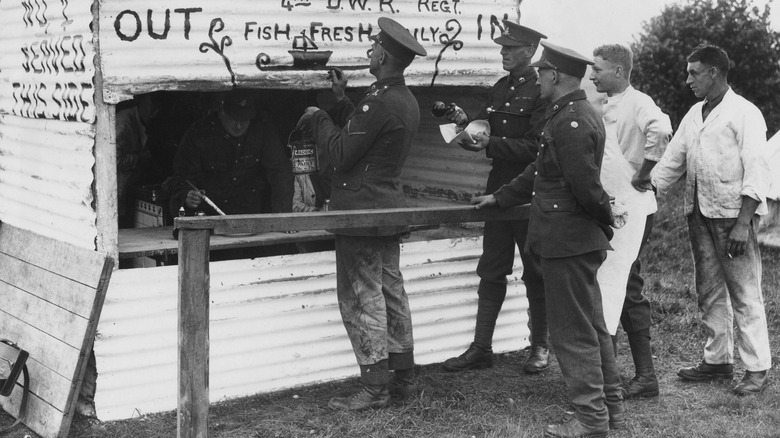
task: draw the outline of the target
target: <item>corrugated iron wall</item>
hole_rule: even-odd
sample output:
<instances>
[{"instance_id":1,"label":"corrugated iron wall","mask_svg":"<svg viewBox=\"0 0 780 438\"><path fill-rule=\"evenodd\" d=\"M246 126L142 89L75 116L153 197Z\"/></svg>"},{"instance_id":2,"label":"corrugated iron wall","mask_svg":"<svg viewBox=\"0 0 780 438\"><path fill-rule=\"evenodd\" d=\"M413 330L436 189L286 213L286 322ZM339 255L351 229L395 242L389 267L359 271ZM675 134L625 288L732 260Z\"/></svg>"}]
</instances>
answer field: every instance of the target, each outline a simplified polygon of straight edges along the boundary
<instances>
[{"instance_id":1,"label":"corrugated iron wall","mask_svg":"<svg viewBox=\"0 0 780 438\"><path fill-rule=\"evenodd\" d=\"M500 30L496 25L504 18L517 19L517 0L493 0L446 2L407 0L313 0L233 1L190 0L185 4L172 5L154 0L100 0L100 23L101 60L106 82L104 96L107 102L116 103L138 93L154 90L211 90L230 87L309 89L330 87L325 73L330 66L338 66L345 70L353 85L364 86L374 81L368 70L367 51L370 47L369 35L377 32L377 19L381 16L392 17L411 30L429 53L426 57L415 61L406 72L409 85L491 85L501 66L494 61L492 40ZM293 61L293 44L303 31L316 48L307 52L319 52L324 58L320 65L302 65Z\"/></svg>"},{"instance_id":2,"label":"corrugated iron wall","mask_svg":"<svg viewBox=\"0 0 780 438\"><path fill-rule=\"evenodd\" d=\"M457 202L468 203L472 196L484 193L491 160L486 157L485 152L476 153L467 151L456 145L449 145L444 142L438 126L449 122L445 119L438 119L432 116L430 110L435 101L455 102L472 115L476 115L484 104L489 90L483 87L447 87L419 88L412 89L421 109L421 124L403 169L401 177L409 205L425 206L445 202ZM496 45L493 51L496 57L494 63L501 64ZM500 76L493 77L493 81L497 81Z\"/></svg>"},{"instance_id":3,"label":"corrugated iron wall","mask_svg":"<svg viewBox=\"0 0 780 438\"><path fill-rule=\"evenodd\" d=\"M94 128L95 114L93 81L94 73L94 50L90 25L92 21L91 0L52 1L42 0L23 0L14 2L0 2L0 130L0 220L43 235L91 249L95 249L96 221L93 205Z\"/></svg>"},{"instance_id":4,"label":"corrugated iron wall","mask_svg":"<svg viewBox=\"0 0 780 438\"><path fill-rule=\"evenodd\" d=\"M353 376L359 372L339 314L335 289L335 256L333 251L298 255L212 263L210 269L211 284L210 337L210 400L214 401ZM98 371L96 402L98 417L103 420L121 419L148 413L176 409L177 402L177 266L116 271L111 280L95 343ZM435 363L462 352L472 340L477 297L476 263L481 252L481 237L405 243L402 248L401 266L413 316L417 364ZM509 290L494 337L494 351L519 350L528 344L525 291L520 279L522 269L516 256L515 272L509 278Z\"/></svg>"}]
</instances>

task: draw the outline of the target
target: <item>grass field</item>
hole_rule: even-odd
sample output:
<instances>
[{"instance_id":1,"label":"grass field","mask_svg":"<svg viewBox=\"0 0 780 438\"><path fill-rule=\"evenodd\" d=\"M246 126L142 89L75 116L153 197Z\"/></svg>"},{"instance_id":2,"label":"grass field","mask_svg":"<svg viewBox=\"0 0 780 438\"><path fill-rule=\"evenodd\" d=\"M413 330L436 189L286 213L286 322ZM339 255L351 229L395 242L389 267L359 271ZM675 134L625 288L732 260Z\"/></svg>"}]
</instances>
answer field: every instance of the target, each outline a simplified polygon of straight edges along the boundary
<instances>
[{"instance_id":1,"label":"grass field","mask_svg":"<svg viewBox=\"0 0 780 438\"><path fill-rule=\"evenodd\" d=\"M332 412L325 407L330 396L350 394L359 387L356 379L296 389L214 404L210 411L209 436L230 438L345 437L408 438L447 437L484 438L541 436L546 424L559 421L569 408L559 370L555 361L547 372L536 376L523 375L519 368L526 353L521 351L497 356L493 369L455 374L443 372L437 364L417 369L422 391L417 398L404 404L396 403L386 409L360 413ZM661 202L651 243L644 257L646 292L653 305L653 344L656 368L661 384L661 397L647 400L628 401L628 428L610 433L610 437L780 437L780 383L776 380L759 396L741 398L731 394L731 384L693 384L681 382L676 376L677 369L700 362L704 333L696 305L693 272L679 185L674 192ZM78 418L74 421L70 438L109 437L113 438L172 437L176 435L176 412L167 412L124 421L105 423ZM780 344L780 250L763 247L762 251L764 276L763 281L774 363L778 362ZM633 377L633 367L625 335L619 331L618 364L624 377ZM20 429L8 437L24 437L24 431ZM742 375L741 363L737 360L737 377ZM8 415L0 418L0 424L7 424Z\"/></svg>"}]
</instances>

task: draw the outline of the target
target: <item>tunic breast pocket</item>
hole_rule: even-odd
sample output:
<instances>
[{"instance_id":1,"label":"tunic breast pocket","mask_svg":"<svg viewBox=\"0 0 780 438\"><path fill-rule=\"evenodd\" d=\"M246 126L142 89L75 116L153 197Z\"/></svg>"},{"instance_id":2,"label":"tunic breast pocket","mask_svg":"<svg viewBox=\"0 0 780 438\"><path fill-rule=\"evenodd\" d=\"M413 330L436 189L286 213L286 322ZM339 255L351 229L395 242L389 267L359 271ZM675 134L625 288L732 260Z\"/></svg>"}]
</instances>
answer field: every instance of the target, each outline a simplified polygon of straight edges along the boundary
<instances>
[{"instance_id":1,"label":"tunic breast pocket","mask_svg":"<svg viewBox=\"0 0 780 438\"><path fill-rule=\"evenodd\" d=\"M522 96L516 96L507 103L505 104L505 108L501 108L507 111L521 115L526 115L530 117L531 113L533 112L535 100L533 98Z\"/></svg>"},{"instance_id":2,"label":"tunic breast pocket","mask_svg":"<svg viewBox=\"0 0 780 438\"><path fill-rule=\"evenodd\" d=\"M254 167L259 165L260 161L259 155L255 154L245 154L237 157L236 161L235 166L242 169Z\"/></svg>"},{"instance_id":3,"label":"tunic breast pocket","mask_svg":"<svg viewBox=\"0 0 780 438\"><path fill-rule=\"evenodd\" d=\"M219 173L227 171L229 169L229 165L227 163L219 161L213 161L208 163L207 163L205 167L209 172L214 173Z\"/></svg>"},{"instance_id":4,"label":"tunic breast pocket","mask_svg":"<svg viewBox=\"0 0 780 438\"><path fill-rule=\"evenodd\" d=\"M545 212L574 212L578 210L578 205L576 201L572 199L537 199L537 202L541 210Z\"/></svg>"},{"instance_id":5,"label":"tunic breast pocket","mask_svg":"<svg viewBox=\"0 0 780 438\"><path fill-rule=\"evenodd\" d=\"M346 174L334 175L334 186L341 189L351 191L357 191L361 188L363 180L363 171Z\"/></svg>"},{"instance_id":6,"label":"tunic breast pocket","mask_svg":"<svg viewBox=\"0 0 780 438\"><path fill-rule=\"evenodd\" d=\"M551 138L545 135L540 142L537 163L537 167L540 175L552 177L560 176L561 172L556 153L555 145L555 141Z\"/></svg>"}]
</instances>

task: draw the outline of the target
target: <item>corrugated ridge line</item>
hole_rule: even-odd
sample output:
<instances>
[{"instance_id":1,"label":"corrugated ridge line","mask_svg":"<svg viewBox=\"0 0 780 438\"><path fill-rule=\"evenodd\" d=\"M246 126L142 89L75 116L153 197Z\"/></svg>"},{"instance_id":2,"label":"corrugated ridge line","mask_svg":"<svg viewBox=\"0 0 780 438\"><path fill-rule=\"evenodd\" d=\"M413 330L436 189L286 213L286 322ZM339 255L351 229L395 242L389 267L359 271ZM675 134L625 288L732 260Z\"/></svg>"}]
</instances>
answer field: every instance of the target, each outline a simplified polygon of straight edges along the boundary
<instances>
[{"instance_id":1,"label":"corrugated ridge line","mask_svg":"<svg viewBox=\"0 0 780 438\"><path fill-rule=\"evenodd\" d=\"M42 224L48 232L37 231L52 237L61 236L61 240L72 241L90 242L89 247L94 245L91 235L95 232L95 213L91 207L94 158L92 154L93 138L83 135L90 133L89 125L81 123L28 119L6 114L0 123L0 134L4 140L0 144L0 196L5 200L0 210L5 212L5 221L12 222L7 218L20 217L26 229ZM88 237L77 237L85 232Z\"/></svg>"},{"instance_id":2,"label":"corrugated ridge line","mask_svg":"<svg viewBox=\"0 0 780 438\"><path fill-rule=\"evenodd\" d=\"M86 248L94 248L95 222L96 217L86 200L82 202L63 202L59 199L40 193L31 192L22 188L10 186L3 181L3 175L0 171L0 220L13 225L33 231L39 234Z\"/></svg>"},{"instance_id":3,"label":"corrugated ridge line","mask_svg":"<svg viewBox=\"0 0 780 438\"><path fill-rule=\"evenodd\" d=\"M82 157L74 157L70 155L53 152L49 155L62 157L64 159L59 162L51 160L37 160L34 155L38 153L45 155L45 148L39 148L35 147L30 149L40 149L32 156L15 155L14 152L23 150L13 147L5 149L0 148L0 152L4 153L2 161L2 175L1 179L7 182L15 181L29 189L33 189L30 179L37 180L41 182L47 181L53 184L58 184L62 188L72 189L77 187L87 191L92 180L91 175L92 165L88 165L87 160ZM17 151L11 152L14 148Z\"/></svg>"},{"instance_id":4,"label":"corrugated ridge line","mask_svg":"<svg viewBox=\"0 0 780 438\"><path fill-rule=\"evenodd\" d=\"M0 208L0 219L4 222L19 227L24 227L44 236L52 238L84 248L94 248L94 238L88 238L89 234L96 233L96 228L83 222L73 220L60 216L56 218L51 215L41 214L40 210L6 199L0 190L0 198L2 202Z\"/></svg>"},{"instance_id":5,"label":"corrugated ridge line","mask_svg":"<svg viewBox=\"0 0 780 438\"><path fill-rule=\"evenodd\" d=\"M1 149L4 155L4 162L8 163L7 159L27 160L34 163L41 163L58 167L63 171L73 170L74 166L80 171L84 169L89 170L86 176L82 175L82 180L90 179L91 169L95 162L94 158L91 153L92 145L85 147L80 146L67 148L54 146L60 142L66 143L71 139L75 144L79 141L75 138L70 139L59 135L57 143L45 143L37 140L45 140L45 138L24 140L20 141L10 136L4 136L4 143Z\"/></svg>"},{"instance_id":6,"label":"corrugated ridge line","mask_svg":"<svg viewBox=\"0 0 780 438\"><path fill-rule=\"evenodd\" d=\"M339 315L335 294L335 256L332 252L285 257L212 263L211 354L211 401L241 396L356 375L357 367ZM176 267L118 270L112 278L95 347L100 375L96 400L99 417L104 420L126 418L135 414L176 409ZM417 362L421 364L437 362L463 351L473 335L477 279L474 271L481 248L481 238L442 240L404 244L401 262L415 327ZM522 348L526 342L524 287L518 280L520 267L510 280L509 293L496 331L494 347L498 352ZM150 300L146 305L155 312L141 317L144 299L134 295L134 290ZM268 287L285 292L271 300ZM264 280L249 285L246 280L258 277L262 269ZM291 272L301 279L279 282Z\"/></svg>"},{"instance_id":7,"label":"corrugated ridge line","mask_svg":"<svg viewBox=\"0 0 780 438\"><path fill-rule=\"evenodd\" d=\"M314 305L334 303L336 281L333 261L320 265L332 271L329 275L315 279L307 278L283 283L261 282L254 284L237 283L216 285L212 283L211 295L212 305L212 318L217 319L223 307L238 306L230 315L235 318L244 313L240 306L250 303L257 303L267 306L273 312L287 311ZM146 323L140 324L139 328L123 333L113 328L115 322L130 319L140 322L151 322L163 314L176 311L177 301L176 295L175 272L171 272L167 279L158 277L153 281L144 281L124 273L139 274L135 272L122 270L114 274L119 277L112 281L110 297L102 314L100 331L101 335L111 336L125 334L154 333L157 329ZM466 261L439 262L428 267L416 266L402 268L408 295L435 293L443 287L472 286L475 290L479 279L473 275L474 259ZM211 272L212 278L222 284L221 275ZM298 300L293 306L282 304L282 300ZM146 294L139 296L133 294L133 290L144 290ZM132 283L121 277L133 277ZM254 267L246 275L253 275ZM279 293L277 289L284 289L284 293Z\"/></svg>"},{"instance_id":8,"label":"corrugated ridge line","mask_svg":"<svg viewBox=\"0 0 780 438\"><path fill-rule=\"evenodd\" d=\"M275 293L272 299L257 297L262 294L269 294L269 289L261 285L216 291L212 291L211 319L229 326L242 319L252 319L264 314L269 318L286 318L287 314L303 309L315 310L322 307L336 306L335 295L335 276L331 275L321 282L314 284L309 292L290 293L286 291L281 293ZM164 315L177 312L175 294L170 294L164 298L133 303L123 302L109 313L108 308L105 320L101 318L100 337L109 337L154 335L162 324L156 323ZM408 295L416 297L420 302L435 308L435 298L446 291L460 289L476 290L479 281L473 279L473 273L464 275L463 271L457 276L431 276L427 278L406 277ZM139 327L121 326L123 320L133 319ZM154 312L143 313L143 307L155 309ZM294 323L300 327L306 327L307 323ZM248 310L250 306L259 306L261 310L254 309ZM296 282L297 286L311 280ZM255 327L247 330L266 330ZM284 320L275 323L285 325ZM473 263L464 267L469 269ZM121 313L116 311L121 308Z\"/></svg>"},{"instance_id":9,"label":"corrugated ridge line","mask_svg":"<svg viewBox=\"0 0 780 438\"><path fill-rule=\"evenodd\" d=\"M32 119L8 114L4 114L0 120L0 127L3 132L3 138L10 138L25 144L37 144L56 148L72 152L91 152L91 147L94 143L94 127L86 123L44 119Z\"/></svg>"},{"instance_id":10,"label":"corrugated ridge line","mask_svg":"<svg viewBox=\"0 0 780 438\"><path fill-rule=\"evenodd\" d=\"M49 213L52 217L56 216L68 220L80 222L87 222L93 220L95 216L94 212L87 208L89 205L85 205L91 198L82 198L65 199L48 194L39 193L33 192L22 187L18 187L2 184L0 187L0 193L9 202L15 202L20 206L24 206L38 210L42 213ZM2 177L4 174L0 173L0 182L6 182Z\"/></svg>"}]
</instances>

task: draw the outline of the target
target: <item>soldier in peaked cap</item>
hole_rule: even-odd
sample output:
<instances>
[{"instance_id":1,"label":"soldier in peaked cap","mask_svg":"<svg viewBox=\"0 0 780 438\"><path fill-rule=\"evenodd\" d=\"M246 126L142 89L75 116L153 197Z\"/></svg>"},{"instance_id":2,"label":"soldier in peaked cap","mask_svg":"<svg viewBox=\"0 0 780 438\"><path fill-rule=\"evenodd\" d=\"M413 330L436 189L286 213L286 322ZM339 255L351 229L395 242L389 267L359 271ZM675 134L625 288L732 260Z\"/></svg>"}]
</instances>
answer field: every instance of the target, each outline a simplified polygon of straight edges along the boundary
<instances>
[{"instance_id":1,"label":"soldier in peaked cap","mask_svg":"<svg viewBox=\"0 0 780 438\"><path fill-rule=\"evenodd\" d=\"M551 102L545 113L545 123L537 159L519 176L492 194L474 199L478 208L496 204L502 207L531 203L530 220L526 249L539 261L544 281L551 341L576 412L568 422L547 426L546 437L605 437L610 429L625 425L625 415L611 338L605 324L597 273L610 247L613 219L609 198L600 181L600 170L605 144L605 130L601 117L588 102L580 84L590 60L571 50L543 42L544 51L540 60L531 65L538 68L541 97Z\"/></svg>"},{"instance_id":2,"label":"soldier in peaked cap","mask_svg":"<svg viewBox=\"0 0 780 438\"><path fill-rule=\"evenodd\" d=\"M380 32L371 38L373 43L370 55L370 72L377 78L356 106L345 96L346 78L341 70L335 68L330 75L338 103L329 113L314 107L309 107L299 123L309 125L323 158L333 165L331 192L331 209L344 210L405 207L404 194L399 177L420 122L419 105L404 81L404 71L416 56L426 56L426 51L404 27L391 19L383 17L378 20ZM416 393L411 315L399 265L400 238L409 232L407 226L387 226L336 231L337 295L342 318L360 368L362 390L348 397L334 397L328 402L331 409L360 410L387 406L391 394L404 398Z\"/></svg>"},{"instance_id":3,"label":"soldier in peaked cap","mask_svg":"<svg viewBox=\"0 0 780 438\"><path fill-rule=\"evenodd\" d=\"M228 214L249 214L292 211L293 175L289 160L275 128L266 114L257 112L253 98L246 90L233 90L219 96L216 110L190 126L179 143L173 163L174 175L167 184L170 194L170 209L172 215L177 215L181 207L192 214L197 210L212 214L218 214L203 201L205 194L222 210ZM188 181L200 189L194 191Z\"/></svg>"},{"instance_id":4,"label":"soldier in peaked cap","mask_svg":"<svg viewBox=\"0 0 780 438\"><path fill-rule=\"evenodd\" d=\"M536 158L540 136L544 123L544 113L547 103L541 98L535 69L529 66L540 41L545 35L527 27L504 20L504 31L493 41L500 45L503 67L509 74L498 81L489 92L487 102L475 119L487 119L491 128L490 135L476 135L473 142L463 142L460 147L473 152L484 150L492 162L485 193L491 193L517 176ZM529 304L530 352L523 365L523 372L538 373L548 368L548 333L543 279L537 261L524 251L529 220L485 222L483 250L477 269L480 279L474 340L467 350L459 356L448 359L443 364L444 370L457 371L490 367L493 361L492 340L497 318L507 292L507 275L511 274L514 261L515 245L519 248L523 267L522 279L525 285ZM451 121L464 127L472 118L461 109L457 107L446 116Z\"/></svg>"}]
</instances>

